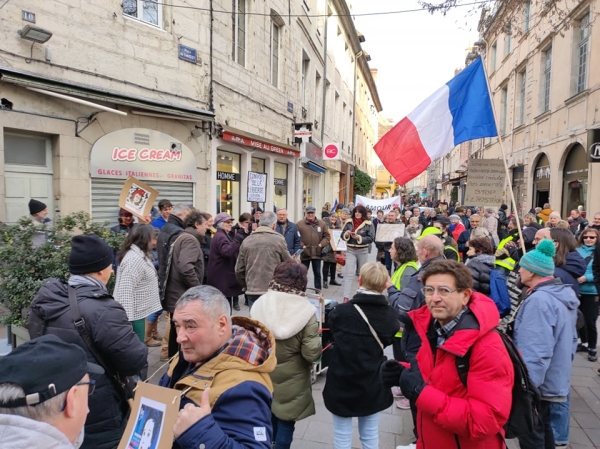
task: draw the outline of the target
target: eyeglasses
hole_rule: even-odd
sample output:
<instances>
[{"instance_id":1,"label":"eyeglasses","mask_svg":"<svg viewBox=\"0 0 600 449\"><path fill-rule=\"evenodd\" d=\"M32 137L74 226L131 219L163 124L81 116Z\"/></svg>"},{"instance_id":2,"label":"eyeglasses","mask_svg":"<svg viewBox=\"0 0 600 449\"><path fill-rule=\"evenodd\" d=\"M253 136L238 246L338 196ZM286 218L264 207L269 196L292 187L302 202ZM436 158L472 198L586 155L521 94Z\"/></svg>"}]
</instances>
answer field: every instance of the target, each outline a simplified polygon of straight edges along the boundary
<instances>
[{"instance_id":1,"label":"eyeglasses","mask_svg":"<svg viewBox=\"0 0 600 449\"><path fill-rule=\"evenodd\" d=\"M586 240L593 240L597 238L596 236L583 236L583 239Z\"/></svg>"},{"instance_id":2,"label":"eyeglasses","mask_svg":"<svg viewBox=\"0 0 600 449\"><path fill-rule=\"evenodd\" d=\"M453 290L447 287L441 286L443 287L435 288L430 286L426 286L421 289L422 293L428 298L433 296L435 292L437 292L438 296L442 298L446 298L447 297L451 294L455 292L461 291L461 289L457 289Z\"/></svg>"},{"instance_id":3,"label":"eyeglasses","mask_svg":"<svg viewBox=\"0 0 600 449\"><path fill-rule=\"evenodd\" d=\"M96 380L90 379L92 380L90 380L86 382L79 382L74 385L75 386L89 385L88 391L88 395L92 395L95 390L95 388ZM61 413L65 409L67 401L67 399L65 396L65 400L61 408Z\"/></svg>"},{"instance_id":4,"label":"eyeglasses","mask_svg":"<svg viewBox=\"0 0 600 449\"><path fill-rule=\"evenodd\" d=\"M555 242L556 241L550 238L546 237L539 239L541 238L534 237L534 240L533 238L532 243L540 242L542 240L549 240L553 242Z\"/></svg>"}]
</instances>

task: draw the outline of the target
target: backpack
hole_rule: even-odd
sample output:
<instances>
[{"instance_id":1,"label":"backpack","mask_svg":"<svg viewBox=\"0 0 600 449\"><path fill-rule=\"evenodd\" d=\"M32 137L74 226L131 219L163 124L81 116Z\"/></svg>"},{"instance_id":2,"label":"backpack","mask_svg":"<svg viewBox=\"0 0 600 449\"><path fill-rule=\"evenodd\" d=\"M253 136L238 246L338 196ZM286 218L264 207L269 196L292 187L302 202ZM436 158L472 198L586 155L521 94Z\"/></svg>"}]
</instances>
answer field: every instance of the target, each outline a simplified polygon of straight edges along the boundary
<instances>
[{"instance_id":1,"label":"backpack","mask_svg":"<svg viewBox=\"0 0 600 449\"><path fill-rule=\"evenodd\" d=\"M514 371L514 383L512 393L512 403L510 413L507 421L504 426L505 434L505 438L510 439L532 433L538 422L541 397L539 390L530 379L527 368L517 348L511 338L496 329L494 331L499 334L509 355ZM463 385L467 387L467 378L471 352L471 348L463 357L456 357L456 366L459 377Z\"/></svg>"},{"instance_id":2,"label":"backpack","mask_svg":"<svg viewBox=\"0 0 600 449\"><path fill-rule=\"evenodd\" d=\"M511 310L511 301L508 289L506 278L500 270L501 269L492 269L490 272L490 298L493 300L497 307L501 318L502 318L510 314Z\"/></svg>"}]
</instances>

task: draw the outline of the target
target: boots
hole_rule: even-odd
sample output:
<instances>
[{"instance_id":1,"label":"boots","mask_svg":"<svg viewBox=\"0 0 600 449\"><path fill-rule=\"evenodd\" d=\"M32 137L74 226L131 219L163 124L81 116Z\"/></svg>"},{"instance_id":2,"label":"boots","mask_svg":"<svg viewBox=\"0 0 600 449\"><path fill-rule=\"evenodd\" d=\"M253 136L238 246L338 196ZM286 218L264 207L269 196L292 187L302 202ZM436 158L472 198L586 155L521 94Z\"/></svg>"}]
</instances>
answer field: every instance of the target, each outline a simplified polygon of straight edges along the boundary
<instances>
[{"instance_id":1,"label":"boots","mask_svg":"<svg viewBox=\"0 0 600 449\"><path fill-rule=\"evenodd\" d=\"M156 325L153 331L152 336L154 339L155 340L161 341L163 337L159 334L158 329L158 324L160 321L160 316L157 318Z\"/></svg>"},{"instance_id":2,"label":"boots","mask_svg":"<svg viewBox=\"0 0 600 449\"><path fill-rule=\"evenodd\" d=\"M236 311L240 311L239 301L239 297L238 296L234 296L233 299L233 309Z\"/></svg>"},{"instance_id":3,"label":"boots","mask_svg":"<svg viewBox=\"0 0 600 449\"><path fill-rule=\"evenodd\" d=\"M144 341L148 347L156 347L161 346L161 341L157 340L154 339L153 334L157 332L157 324L156 322L152 323L148 322L148 320L146 320L145 333L145 337Z\"/></svg>"},{"instance_id":4,"label":"boots","mask_svg":"<svg viewBox=\"0 0 600 449\"><path fill-rule=\"evenodd\" d=\"M169 360L168 351L169 342L169 338L171 322L169 312L166 315L166 322L165 331L162 340L162 344L160 354L160 361L164 362Z\"/></svg>"}]
</instances>

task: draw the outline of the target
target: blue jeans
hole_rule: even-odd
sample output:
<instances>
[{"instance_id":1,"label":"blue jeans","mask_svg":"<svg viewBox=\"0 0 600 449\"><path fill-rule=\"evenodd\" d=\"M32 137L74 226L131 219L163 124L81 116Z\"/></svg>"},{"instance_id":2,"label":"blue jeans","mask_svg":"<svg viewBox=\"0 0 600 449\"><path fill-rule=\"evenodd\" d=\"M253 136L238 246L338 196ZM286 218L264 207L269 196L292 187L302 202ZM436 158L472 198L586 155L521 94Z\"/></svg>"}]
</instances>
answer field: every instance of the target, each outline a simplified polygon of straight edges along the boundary
<instances>
[{"instance_id":1,"label":"blue jeans","mask_svg":"<svg viewBox=\"0 0 600 449\"><path fill-rule=\"evenodd\" d=\"M555 440L555 444L568 444L569 438L570 410L570 393L568 393L566 402L550 402L550 420Z\"/></svg>"},{"instance_id":2,"label":"blue jeans","mask_svg":"<svg viewBox=\"0 0 600 449\"><path fill-rule=\"evenodd\" d=\"M379 449L378 420L379 412L368 416L358 417L358 425L359 435L363 449ZM341 417L332 413L334 432L334 449L351 449L352 437L353 432L352 423L352 418Z\"/></svg>"},{"instance_id":3,"label":"blue jeans","mask_svg":"<svg viewBox=\"0 0 600 449\"><path fill-rule=\"evenodd\" d=\"M273 436L273 440L275 443L274 449L290 449L291 444L293 440L293 436L295 427L295 421L285 421L278 418L272 413Z\"/></svg>"},{"instance_id":4,"label":"blue jeans","mask_svg":"<svg viewBox=\"0 0 600 449\"><path fill-rule=\"evenodd\" d=\"M153 313L147 317L148 322L153 323L157 322L158 319L163 312L164 311L160 310L154 313Z\"/></svg>"}]
</instances>

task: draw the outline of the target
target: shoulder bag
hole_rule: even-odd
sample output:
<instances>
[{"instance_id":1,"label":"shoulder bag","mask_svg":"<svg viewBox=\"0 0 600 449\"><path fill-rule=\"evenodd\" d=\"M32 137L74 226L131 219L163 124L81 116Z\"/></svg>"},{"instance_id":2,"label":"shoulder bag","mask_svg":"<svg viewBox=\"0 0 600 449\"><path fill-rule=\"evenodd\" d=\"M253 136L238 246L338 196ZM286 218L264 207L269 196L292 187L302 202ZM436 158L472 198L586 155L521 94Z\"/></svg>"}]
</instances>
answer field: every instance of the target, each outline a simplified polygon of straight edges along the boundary
<instances>
[{"instance_id":1,"label":"shoulder bag","mask_svg":"<svg viewBox=\"0 0 600 449\"><path fill-rule=\"evenodd\" d=\"M373 336L376 340L383 351L384 350L384 346L380 340L376 332L372 326L371 325L368 319L362 310L358 305L354 304L353 304L356 309L364 320L368 326Z\"/></svg>"}]
</instances>

